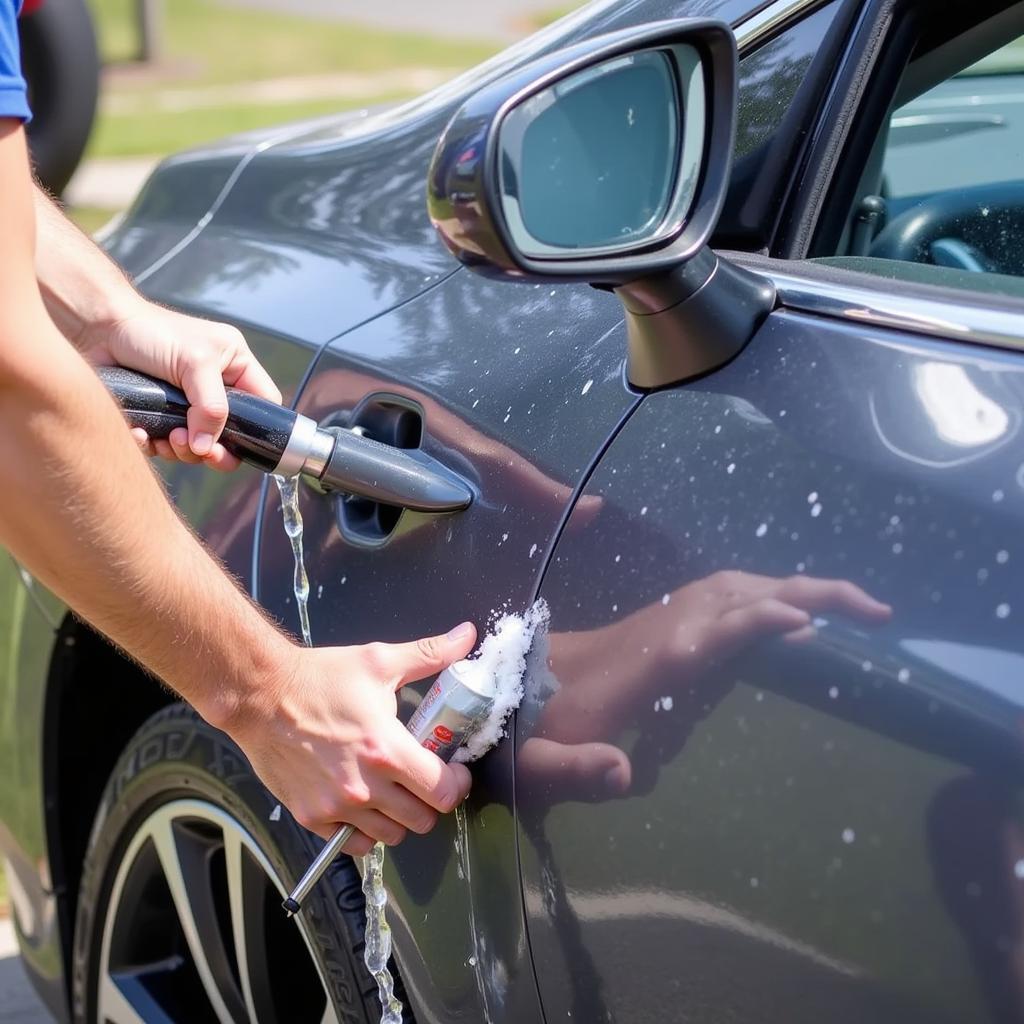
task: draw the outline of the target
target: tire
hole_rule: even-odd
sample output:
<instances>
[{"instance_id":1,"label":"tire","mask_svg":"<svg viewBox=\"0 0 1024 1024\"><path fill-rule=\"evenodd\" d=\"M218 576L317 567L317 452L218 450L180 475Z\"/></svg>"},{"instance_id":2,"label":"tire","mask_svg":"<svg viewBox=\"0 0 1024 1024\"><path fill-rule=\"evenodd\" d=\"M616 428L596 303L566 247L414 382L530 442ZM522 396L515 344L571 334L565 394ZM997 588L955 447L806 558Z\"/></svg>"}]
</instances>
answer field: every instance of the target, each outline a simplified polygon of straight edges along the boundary
<instances>
[{"instance_id":1,"label":"tire","mask_svg":"<svg viewBox=\"0 0 1024 1024\"><path fill-rule=\"evenodd\" d=\"M316 853L317 845L261 784L238 747L183 705L174 705L151 716L127 746L109 780L94 823L83 870L72 955L72 1017L75 1024L95 1024L107 1017L116 1024L156 1021L184 1024L217 1019L216 1000L221 999L220 1017L244 1024L319 1024L332 1019L326 1008L332 1005L337 1022L364 1024L380 1020L375 984L362 962L364 905L359 873L351 859L341 856L307 898L302 913L289 922L279 904L296 873ZM232 941L239 921L244 944ZM190 917L198 943L187 938ZM198 945L205 968L193 953Z\"/></svg>"},{"instance_id":2,"label":"tire","mask_svg":"<svg viewBox=\"0 0 1024 1024\"><path fill-rule=\"evenodd\" d=\"M91 132L97 105L100 63L92 20L85 0L45 0L41 7L19 19L22 60L33 118L26 130L36 173L41 183L53 194L60 195L70 180L81 159Z\"/></svg>"}]
</instances>

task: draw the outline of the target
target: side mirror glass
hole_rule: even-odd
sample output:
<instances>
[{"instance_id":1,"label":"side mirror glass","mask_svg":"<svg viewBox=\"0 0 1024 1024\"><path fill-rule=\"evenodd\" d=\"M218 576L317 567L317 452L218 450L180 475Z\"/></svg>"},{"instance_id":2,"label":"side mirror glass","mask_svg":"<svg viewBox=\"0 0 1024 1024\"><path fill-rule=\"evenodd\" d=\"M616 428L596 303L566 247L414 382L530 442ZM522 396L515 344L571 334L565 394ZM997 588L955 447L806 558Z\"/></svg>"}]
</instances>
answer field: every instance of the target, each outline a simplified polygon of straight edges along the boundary
<instances>
[{"instance_id":1,"label":"side mirror glass","mask_svg":"<svg viewBox=\"0 0 1024 1024\"><path fill-rule=\"evenodd\" d=\"M609 59L569 76L534 95L513 109L501 123L498 136L499 186L503 214L513 243L525 255L543 258L563 254L624 252L678 229L692 203L700 169L705 134L703 72L699 53L692 46L678 46L669 51L652 49Z\"/></svg>"}]
</instances>

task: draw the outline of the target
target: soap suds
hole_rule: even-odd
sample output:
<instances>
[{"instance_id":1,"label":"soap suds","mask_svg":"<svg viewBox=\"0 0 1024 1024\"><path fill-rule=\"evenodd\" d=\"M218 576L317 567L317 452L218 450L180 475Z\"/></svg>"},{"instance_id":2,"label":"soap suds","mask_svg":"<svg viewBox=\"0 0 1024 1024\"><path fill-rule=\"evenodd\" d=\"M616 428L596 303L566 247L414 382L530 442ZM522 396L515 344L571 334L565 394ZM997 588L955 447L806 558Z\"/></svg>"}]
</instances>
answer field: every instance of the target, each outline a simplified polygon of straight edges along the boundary
<instances>
[{"instance_id":1,"label":"soap suds","mask_svg":"<svg viewBox=\"0 0 1024 1024\"><path fill-rule=\"evenodd\" d=\"M523 678L526 670L526 657L538 629L547 625L550 616L548 604L540 598L524 614L506 613L496 619L471 662L478 669L481 678L489 682L480 691L487 689L494 695L494 704L487 719L455 754L452 760L466 762L478 760L504 737L507 720L522 700L524 692Z\"/></svg>"}]
</instances>

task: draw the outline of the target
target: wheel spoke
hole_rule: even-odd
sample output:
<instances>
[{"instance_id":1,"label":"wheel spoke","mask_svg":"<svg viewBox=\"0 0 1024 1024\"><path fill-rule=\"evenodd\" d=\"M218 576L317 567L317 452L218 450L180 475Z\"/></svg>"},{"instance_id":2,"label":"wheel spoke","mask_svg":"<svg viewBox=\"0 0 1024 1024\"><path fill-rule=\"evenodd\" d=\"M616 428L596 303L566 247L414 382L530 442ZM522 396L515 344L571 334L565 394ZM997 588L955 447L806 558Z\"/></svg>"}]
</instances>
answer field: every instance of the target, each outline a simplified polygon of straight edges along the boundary
<instances>
[{"instance_id":1,"label":"wheel spoke","mask_svg":"<svg viewBox=\"0 0 1024 1024\"><path fill-rule=\"evenodd\" d=\"M265 1015L258 1014L254 998L248 951L248 938L247 919L251 909L246 898L248 888L245 879L244 848L237 833L231 830L224 830L224 846L227 882L234 946L245 1004L251 1024L268 1024Z\"/></svg>"},{"instance_id":2,"label":"wheel spoke","mask_svg":"<svg viewBox=\"0 0 1024 1024\"><path fill-rule=\"evenodd\" d=\"M146 1016L136 1010L122 990L117 981L104 971L101 977L98 994L97 1017L99 1024L144 1024L173 1024L155 1005L146 1005ZM152 1004L152 1000L145 998L144 1002ZM145 995L144 991L139 989L140 994Z\"/></svg>"},{"instance_id":3,"label":"wheel spoke","mask_svg":"<svg viewBox=\"0 0 1024 1024\"><path fill-rule=\"evenodd\" d=\"M245 1019L245 1012L234 984L216 917L208 872L196 870L202 863L203 853L180 841L171 818L156 816L150 820L151 834L191 956L204 989L220 1024L238 1024Z\"/></svg>"}]
</instances>

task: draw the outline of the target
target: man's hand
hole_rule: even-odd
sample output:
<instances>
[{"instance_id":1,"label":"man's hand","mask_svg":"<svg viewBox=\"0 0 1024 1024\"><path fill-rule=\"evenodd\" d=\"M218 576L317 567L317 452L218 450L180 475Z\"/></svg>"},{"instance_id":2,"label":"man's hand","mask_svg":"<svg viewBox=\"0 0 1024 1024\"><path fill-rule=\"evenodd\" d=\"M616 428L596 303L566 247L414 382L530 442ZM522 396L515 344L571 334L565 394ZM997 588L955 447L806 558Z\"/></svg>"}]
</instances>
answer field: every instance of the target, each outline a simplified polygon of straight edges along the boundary
<instances>
[{"instance_id":1,"label":"man's hand","mask_svg":"<svg viewBox=\"0 0 1024 1024\"><path fill-rule=\"evenodd\" d=\"M94 365L119 365L161 378L181 388L189 399L188 430L179 427L171 432L168 439L151 439L138 427L130 432L144 453L189 463L202 463L215 469L232 470L240 463L217 440L225 424L228 411L225 386L235 387L279 404L282 399L279 389L251 352L241 332L231 325L206 321L170 310L138 297L117 320L87 324L75 342L86 359Z\"/></svg>"},{"instance_id":2,"label":"man's hand","mask_svg":"<svg viewBox=\"0 0 1024 1024\"><path fill-rule=\"evenodd\" d=\"M294 648L294 663L274 692L256 695L254 707L245 700L232 710L203 713L238 741L260 778L290 810L300 824L327 839L342 822L354 825L357 831L343 849L353 855L365 855L376 839L395 846L409 830L423 835L435 825L438 813L452 812L470 791L470 773L463 764L448 764L418 744L397 718L397 688L434 674L468 654L475 644L476 630L467 622L446 635L403 644L376 644L343 648Z\"/></svg>"}]
</instances>

